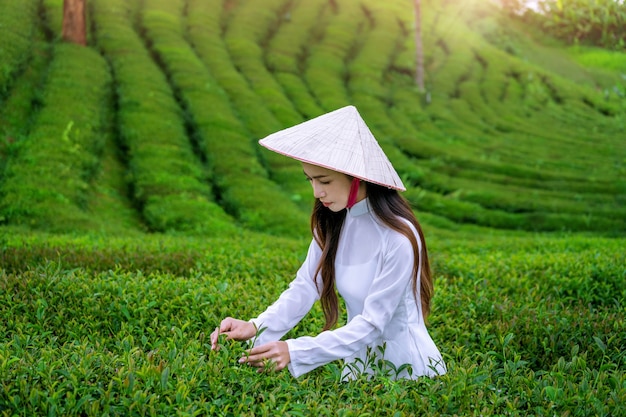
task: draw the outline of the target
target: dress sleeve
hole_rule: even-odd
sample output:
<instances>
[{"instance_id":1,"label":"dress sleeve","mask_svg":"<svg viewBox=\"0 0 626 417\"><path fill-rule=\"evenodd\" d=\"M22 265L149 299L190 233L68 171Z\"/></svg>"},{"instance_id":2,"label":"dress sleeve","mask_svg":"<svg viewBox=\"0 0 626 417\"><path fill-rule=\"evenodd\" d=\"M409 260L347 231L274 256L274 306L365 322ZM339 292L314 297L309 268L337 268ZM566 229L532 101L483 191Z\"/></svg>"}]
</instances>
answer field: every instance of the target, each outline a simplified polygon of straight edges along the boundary
<instances>
[{"instance_id":1,"label":"dress sleeve","mask_svg":"<svg viewBox=\"0 0 626 417\"><path fill-rule=\"evenodd\" d=\"M259 329L266 328L255 341L255 347L268 342L279 340L290 330L309 312L315 301L319 299L319 293L313 278L321 255L321 250L315 240L312 240L305 260L298 271L295 278L275 302L257 317L250 320Z\"/></svg>"},{"instance_id":2,"label":"dress sleeve","mask_svg":"<svg viewBox=\"0 0 626 417\"><path fill-rule=\"evenodd\" d=\"M407 261L414 259L413 249L410 241L401 235L394 235L383 252L382 267L379 274L374 278L364 302L363 311L344 326L331 331L325 331L314 337L303 337L287 340L291 361L288 366L292 376L297 377L334 360L346 358L380 339L385 328L391 319L400 302L406 297L406 292L411 280L413 262Z\"/></svg>"}]
</instances>

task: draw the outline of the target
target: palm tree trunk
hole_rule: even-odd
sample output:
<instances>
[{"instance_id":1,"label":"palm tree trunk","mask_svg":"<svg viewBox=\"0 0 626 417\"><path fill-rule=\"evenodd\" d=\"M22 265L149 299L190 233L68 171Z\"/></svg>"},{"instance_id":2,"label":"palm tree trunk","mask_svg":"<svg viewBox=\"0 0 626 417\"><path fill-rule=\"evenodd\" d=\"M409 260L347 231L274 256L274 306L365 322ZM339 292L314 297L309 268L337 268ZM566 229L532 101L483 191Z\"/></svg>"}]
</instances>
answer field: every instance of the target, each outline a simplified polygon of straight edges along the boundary
<instances>
[{"instance_id":1,"label":"palm tree trunk","mask_svg":"<svg viewBox=\"0 0 626 417\"><path fill-rule=\"evenodd\" d=\"M414 0L415 26L415 35L416 57L416 64L415 81L420 91L424 93L424 73L423 52L423 48L421 32L421 0Z\"/></svg>"},{"instance_id":2,"label":"palm tree trunk","mask_svg":"<svg viewBox=\"0 0 626 417\"><path fill-rule=\"evenodd\" d=\"M86 13L85 0L64 0L62 32L62 38L66 41L82 45L86 45Z\"/></svg>"}]
</instances>

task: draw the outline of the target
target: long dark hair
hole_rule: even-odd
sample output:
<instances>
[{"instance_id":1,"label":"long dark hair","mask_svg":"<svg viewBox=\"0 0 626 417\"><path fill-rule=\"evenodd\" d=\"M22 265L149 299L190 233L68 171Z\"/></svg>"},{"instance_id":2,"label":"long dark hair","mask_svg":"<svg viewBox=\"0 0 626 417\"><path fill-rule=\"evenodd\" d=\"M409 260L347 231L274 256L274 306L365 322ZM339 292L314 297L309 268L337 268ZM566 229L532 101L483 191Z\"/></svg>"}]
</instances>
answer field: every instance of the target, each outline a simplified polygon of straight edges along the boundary
<instances>
[{"instance_id":1,"label":"long dark hair","mask_svg":"<svg viewBox=\"0 0 626 417\"><path fill-rule=\"evenodd\" d=\"M366 192L369 203L376 216L386 225L392 229L406 236L412 244L414 255L414 261L412 273L412 288L414 296L417 301L418 283L423 316L426 318L430 312L430 302L433 295L433 282L428 257L426 244L422 230L408 202L395 190L371 183L366 182ZM311 217L311 232L322 250L322 255L315 276L321 273L322 283L322 288L320 292L320 299L325 318L324 330L328 330L334 327L338 320L338 299L335 287L335 261L341 229L343 225L347 211L331 212L320 201L316 200ZM401 219L406 219L414 226L418 233L422 248L420 253L417 239L411 228ZM421 263L421 277L417 274Z\"/></svg>"}]
</instances>

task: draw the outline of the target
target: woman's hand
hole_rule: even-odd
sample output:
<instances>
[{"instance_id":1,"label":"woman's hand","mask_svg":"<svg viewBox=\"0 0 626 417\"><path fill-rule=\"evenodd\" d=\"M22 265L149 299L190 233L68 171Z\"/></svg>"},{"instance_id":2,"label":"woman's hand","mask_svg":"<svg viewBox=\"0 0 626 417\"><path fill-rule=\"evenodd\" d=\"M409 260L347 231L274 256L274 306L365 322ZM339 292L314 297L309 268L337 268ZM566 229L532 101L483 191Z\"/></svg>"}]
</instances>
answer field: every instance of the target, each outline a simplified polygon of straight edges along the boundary
<instances>
[{"instance_id":1,"label":"woman's hand","mask_svg":"<svg viewBox=\"0 0 626 417\"><path fill-rule=\"evenodd\" d=\"M222 334L226 335L226 340L248 340L256 335L257 330L253 323L228 317L221 321L221 323L211 334L211 350L218 350L218 340L220 335Z\"/></svg>"},{"instance_id":2,"label":"woman's hand","mask_svg":"<svg viewBox=\"0 0 626 417\"><path fill-rule=\"evenodd\" d=\"M285 341L276 341L274 342L270 342L263 345L252 348L247 351L247 355L243 357L238 361L241 363L247 363L252 366L258 367L260 372L266 370L272 370L279 371L285 368L290 362L290 357L288 345Z\"/></svg>"}]
</instances>

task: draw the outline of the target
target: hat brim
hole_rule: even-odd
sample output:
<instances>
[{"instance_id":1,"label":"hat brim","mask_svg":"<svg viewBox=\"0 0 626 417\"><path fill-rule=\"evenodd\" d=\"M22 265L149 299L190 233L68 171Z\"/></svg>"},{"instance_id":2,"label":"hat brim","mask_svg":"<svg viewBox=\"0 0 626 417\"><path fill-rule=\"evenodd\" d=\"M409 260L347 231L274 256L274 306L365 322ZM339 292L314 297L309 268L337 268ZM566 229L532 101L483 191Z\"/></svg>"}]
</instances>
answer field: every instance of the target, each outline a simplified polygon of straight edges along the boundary
<instances>
[{"instance_id":1,"label":"hat brim","mask_svg":"<svg viewBox=\"0 0 626 417\"><path fill-rule=\"evenodd\" d=\"M280 150L267 145L262 142L264 140L260 140L259 144L269 150L285 156L298 161L317 166L337 172L340 172L351 177L358 178L363 181L372 183L389 189L394 189L400 191L406 191L405 187L396 186L382 183L377 181L342 170L335 167L328 166L322 163L310 160L292 155L286 153Z\"/></svg>"},{"instance_id":2,"label":"hat brim","mask_svg":"<svg viewBox=\"0 0 626 417\"><path fill-rule=\"evenodd\" d=\"M342 173L381 186L402 191L406 190L401 179L356 108L349 105L271 134L259 141L261 145L272 151L300 161Z\"/></svg>"}]
</instances>

